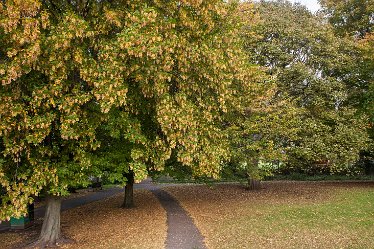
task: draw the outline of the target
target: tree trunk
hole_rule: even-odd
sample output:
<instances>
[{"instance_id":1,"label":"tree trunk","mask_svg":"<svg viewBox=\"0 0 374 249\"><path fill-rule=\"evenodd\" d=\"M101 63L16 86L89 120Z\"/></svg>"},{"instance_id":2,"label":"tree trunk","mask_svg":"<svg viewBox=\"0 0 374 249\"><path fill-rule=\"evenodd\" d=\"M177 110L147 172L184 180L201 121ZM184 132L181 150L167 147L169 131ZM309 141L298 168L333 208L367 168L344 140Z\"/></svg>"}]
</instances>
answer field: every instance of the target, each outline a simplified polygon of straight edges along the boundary
<instances>
[{"instance_id":1,"label":"tree trunk","mask_svg":"<svg viewBox=\"0 0 374 249\"><path fill-rule=\"evenodd\" d=\"M125 174L126 179L127 177L127 182L125 188L125 194L124 203L123 203L122 207L126 208L130 208L134 207L133 189L134 181L134 173L131 169L129 172Z\"/></svg>"},{"instance_id":2,"label":"tree trunk","mask_svg":"<svg viewBox=\"0 0 374 249\"><path fill-rule=\"evenodd\" d=\"M249 176L248 177L248 189L251 190L259 190L261 187L261 183L260 181Z\"/></svg>"},{"instance_id":3,"label":"tree trunk","mask_svg":"<svg viewBox=\"0 0 374 249\"><path fill-rule=\"evenodd\" d=\"M47 247L54 246L62 240L60 222L61 199L61 197L52 196L48 196L47 199L46 210L41 231L39 238L37 242L41 247Z\"/></svg>"},{"instance_id":4,"label":"tree trunk","mask_svg":"<svg viewBox=\"0 0 374 249\"><path fill-rule=\"evenodd\" d=\"M256 154L252 159L252 170L247 170L247 174L248 188L250 190L256 190L260 189L261 185L260 180L256 179L257 178L252 176L257 176L258 174L258 157Z\"/></svg>"}]
</instances>

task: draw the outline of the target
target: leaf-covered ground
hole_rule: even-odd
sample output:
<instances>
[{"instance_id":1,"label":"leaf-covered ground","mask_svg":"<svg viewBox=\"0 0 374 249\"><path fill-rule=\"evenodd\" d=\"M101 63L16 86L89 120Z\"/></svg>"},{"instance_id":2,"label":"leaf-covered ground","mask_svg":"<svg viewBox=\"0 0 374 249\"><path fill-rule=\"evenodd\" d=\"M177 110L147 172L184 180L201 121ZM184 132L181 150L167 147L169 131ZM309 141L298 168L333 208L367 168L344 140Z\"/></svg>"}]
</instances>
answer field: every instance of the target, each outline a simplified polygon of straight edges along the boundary
<instances>
[{"instance_id":1,"label":"leaf-covered ground","mask_svg":"<svg viewBox=\"0 0 374 249\"><path fill-rule=\"evenodd\" d=\"M212 187L206 186L180 186L166 188L169 192L177 198L193 218L197 226L205 237L205 241L208 247L213 249L226 248L351 248L374 248L374 183L326 183L274 182L266 182L260 191L249 191L240 185L224 184Z\"/></svg>"},{"instance_id":2,"label":"leaf-covered ground","mask_svg":"<svg viewBox=\"0 0 374 249\"><path fill-rule=\"evenodd\" d=\"M374 248L374 183L329 183L307 182L265 182L262 189L258 191L249 191L241 185L235 184L223 184L214 186L192 185L186 185L167 187L166 190L176 197L193 218L196 224L204 236L207 246L212 249L227 248L233 249L240 248L345 248ZM119 208L123 199L123 195L118 195L96 202L66 211L62 213L62 225L64 234L69 238L76 240L74 244L65 245L61 248L75 249L92 248L164 248L167 228L166 223L166 213L152 193L145 190L135 190L137 208L126 210ZM1 248L21 247L26 243L37 237L39 227L19 232L0 233Z\"/></svg>"},{"instance_id":3,"label":"leaf-covered ground","mask_svg":"<svg viewBox=\"0 0 374 249\"><path fill-rule=\"evenodd\" d=\"M116 195L112 197L72 209L62 212L62 229L65 236L76 241L72 244L63 245L62 248L77 249L108 248L155 248L153 249L163 248L167 233L166 217L166 213L153 194L146 190L135 190L135 196L136 208L130 209L124 209L120 208L123 200L123 194ZM20 232L16 232L0 233L1 249L12 248L22 248L25 244L33 239L37 238L40 226Z\"/></svg>"}]
</instances>

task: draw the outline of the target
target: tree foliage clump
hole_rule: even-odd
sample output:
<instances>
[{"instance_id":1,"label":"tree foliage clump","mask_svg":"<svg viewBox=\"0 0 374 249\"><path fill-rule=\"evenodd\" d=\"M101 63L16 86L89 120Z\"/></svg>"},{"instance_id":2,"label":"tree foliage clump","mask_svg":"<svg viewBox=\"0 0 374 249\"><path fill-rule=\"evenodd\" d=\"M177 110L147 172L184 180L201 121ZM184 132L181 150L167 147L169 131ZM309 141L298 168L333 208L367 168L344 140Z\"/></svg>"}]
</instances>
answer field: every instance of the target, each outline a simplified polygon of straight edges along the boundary
<instances>
[{"instance_id":1,"label":"tree foliage clump","mask_svg":"<svg viewBox=\"0 0 374 249\"><path fill-rule=\"evenodd\" d=\"M374 22L374 0L349 0L345 1L333 0L321 0L321 4L329 22L333 25L336 32L340 35L348 35L357 37L362 38L366 36L366 34L373 32Z\"/></svg>"},{"instance_id":2,"label":"tree foliage clump","mask_svg":"<svg viewBox=\"0 0 374 249\"><path fill-rule=\"evenodd\" d=\"M0 2L0 153L0 184L6 190L2 198L0 220L26 213L26 204L33 201L32 197L45 190L50 197L51 205L60 205L54 200L58 196L67 194L67 187L79 184L87 184L88 176L108 170L111 180L129 181L129 172L138 180L143 179L151 171L164 169L165 161L173 156L181 164L190 168L193 175L218 176L222 159L229 155L228 140L223 123L224 116L232 110L242 111L244 100L251 99L262 87L254 78L257 67L248 64L242 50L239 32L243 21L238 15L237 4L218 0L200 1L63 1L14 0ZM45 244L53 244L60 236L59 232L43 231L40 240Z\"/></svg>"},{"instance_id":3,"label":"tree foliage clump","mask_svg":"<svg viewBox=\"0 0 374 249\"><path fill-rule=\"evenodd\" d=\"M26 211L26 204L32 201L31 196L38 195L44 188L52 195L62 195L67 194L67 186L72 183L86 182L85 172L90 164L87 151L96 148L98 144L95 138L95 130L100 122L100 117L96 113L97 103L90 89L89 77L95 77L86 73L91 66L89 55L83 60L83 53L88 53L79 43L89 37L85 34L86 24L73 15L61 17L60 21L54 20L39 1L8 1L0 4L0 40L0 61L0 78L1 82L0 93L0 121L1 155L0 180L2 187L6 189L7 195L2 197L1 219L17 216Z\"/></svg>"},{"instance_id":4,"label":"tree foliage clump","mask_svg":"<svg viewBox=\"0 0 374 249\"><path fill-rule=\"evenodd\" d=\"M344 171L357 161L360 151L366 148L368 140L366 131L367 121L366 117L358 115L356 106L350 101L351 91L351 82L355 80L355 75L351 72L355 65L355 51L353 42L349 39L336 36L332 27L320 16L312 14L303 6L282 1L267 2L263 1L255 5L255 12L258 16L258 22L248 28L255 36L246 36L245 47L249 53L250 60L267 68L268 74L274 77L277 83L277 90L275 97L279 100L287 100L295 105L297 112L296 119L287 119L298 127L294 137L277 142L284 147L283 152L287 155L289 163L295 167L314 167L322 164L329 173ZM273 134L277 133L279 129L274 129Z\"/></svg>"},{"instance_id":5,"label":"tree foliage clump","mask_svg":"<svg viewBox=\"0 0 374 249\"><path fill-rule=\"evenodd\" d=\"M374 16L374 1L370 0L340 1L328 0L323 0L321 3L323 8L323 12L333 27L335 32L341 37L345 39L351 39L355 45L355 65L352 69L352 74L356 75L351 85L351 89L353 94L351 94L351 100L361 112L366 114L369 118L369 122L367 128L371 139L370 146L363 154L368 155L373 162L374 154L373 142L374 136L374 130L373 126L374 118L374 77L373 38ZM368 163L365 167L374 167L373 163Z\"/></svg>"}]
</instances>

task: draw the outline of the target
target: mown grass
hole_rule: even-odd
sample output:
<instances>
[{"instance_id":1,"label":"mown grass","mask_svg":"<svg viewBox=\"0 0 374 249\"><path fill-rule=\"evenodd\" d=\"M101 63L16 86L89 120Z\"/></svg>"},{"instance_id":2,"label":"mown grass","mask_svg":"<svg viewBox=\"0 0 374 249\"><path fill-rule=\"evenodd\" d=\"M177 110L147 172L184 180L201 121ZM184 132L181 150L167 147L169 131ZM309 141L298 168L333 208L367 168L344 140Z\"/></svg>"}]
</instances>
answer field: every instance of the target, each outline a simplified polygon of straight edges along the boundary
<instances>
[{"instance_id":1,"label":"mown grass","mask_svg":"<svg viewBox=\"0 0 374 249\"><path fill-rule=\"evenodd\" d=\"M245 227L242 234L245 239L246 229L256 231L259 236L269 239L273 237L283 241L279 244L285 247L296 248L301 247L308 248L374 248L374 191L361 190L359 191L355 190L337 194L334 198L326 203L303 204L299 205L282 205L263 208L263 215L257 218L255 222L251 222L252 214L241 217L234 223L231 221L225 221L230 227L230 223L238 227ZM232 242L227 245L229 246Z\"/></svg>"},{"instance_id":2,"label":"mown grass","mask_svg":"<svg viewBox=\"0 0 374 249\"><path fill-rule=\"evenodd\" d=\"M168 189L182 204L192 216L205 237L208 248L374 248L374 185L339 183L331 184L305 183L300 184L275 183L268 185L262 190L250 193L243 188L223 186L213 188L201 187L183 187L183 191L177 187ZM188 200L187 196L195 196L193 200ZM203 201L211 196L211 202Z\"/></svg>"}]
</instances>

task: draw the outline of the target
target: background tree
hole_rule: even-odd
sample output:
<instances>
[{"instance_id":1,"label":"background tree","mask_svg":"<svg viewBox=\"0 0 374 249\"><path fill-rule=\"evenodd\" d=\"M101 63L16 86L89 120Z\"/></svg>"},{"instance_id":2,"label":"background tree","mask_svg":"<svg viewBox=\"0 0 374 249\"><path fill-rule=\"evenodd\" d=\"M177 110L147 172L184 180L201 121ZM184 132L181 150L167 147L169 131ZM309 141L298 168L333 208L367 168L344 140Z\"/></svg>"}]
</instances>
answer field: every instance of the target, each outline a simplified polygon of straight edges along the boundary
<instances>
[{"instance_id":1,"label":"background tree","mask_svg":"<svg viewBox=\"0 0 374 249\"><path fill-rule=\"evenodd\" d=\"M240 98L241 108L233 108L225 115L224 126L228 135L230 143L230 158L224 165L223 175L230 170L240 175L247 175L249 189L255 189L259 188L259 181L271 172L266 172L259 166L265 163L270 163L274 161L285 160L289 140L294 137L299 126L298 109L291 99L277 97L277 86L271 76L264 74L265 68L258 68L257 72L254 76L253 80L257 82L256 87L249 91L245 89L238 89L238 92L244 93L244 98ZM241 3L237 15L240 20L245 23L240 34L242 49L245 45L248 37L259 37L259 34L247 28L258 24L258 16L253 12L253 3ZM249 52L246 56L252 56Z\"/></svg>"},{"instance_id":2,"label":"background tree","mask_svg":"<svg viewBox=\"0 0 374 249\"><path fill-rule=\"evenodd\" d=\"M358 41L358 47L360 50L362 57L361 63L359 64L362 70L363 78L366 78L367 85L368 86L364 88L362 96L362 102L361 107L370 118L369 130L373 139L374 134L374 130L373 126L374 120L374 65L374 33L368 33L365 38Z\"/></svg>"},{"instance_id":3,"label":"background tree","mask_svg":"<svg viewBox=\"0 0 374 249\"><path fill-rule=\"evenodd\" d=\"M228 167L234 167L237 172L246 175L249 189L254 190L260 187L260 181L273 173L261 167L261 165L268 164L272 164L276 162L285 162L287 159L287 152L291 146L291 142L297 139L297 135L300 128L300 110L288 99L281 100L274 95L276 87L269 82L266 85L268 91L262 95L263 99L258 99L257 105L246 106L244 113L234 115L227 130L230 138L231 156Z\"/></svg>"},{"instance_id":4,"label":"background tree","mask_svg":"<svg viewBox=\"0 0 374 249\"><path fill-rule=\"evenodd\" d=\"M350 39L355 43L355 47L356 53L354 54L355 66L352 70L352 74L356 75L351 83L351 101L364 113L369 116L370 121L367 127L371 138L370 144L374 145L373 138L374 130L373 126L374 114L373 108L374 102L374 77L373 64L374 66L373 50L374 2L371 0L364 1L360 0L354 1L337 1L325 0L321 2L323 8L323 12L327 17L329 21L332 25L335 31L339 36ZM362 152L362 159L367 162L365 166L367 171L373 173L374 165L369 162L374 160L374 151L372 146L367 150Z\"/></svg>"},{"instance_id":5,"label":"background tree","mask_svg":"<svg viewBox=\"0 0 374 249\"><path fill-rule=\"evenodd\" d=\"M361 38L365 37L366 34L373 32L374 22L374 0L349 0L345 1L333 0L321 0L320 2L322 6L324 11L327 15L329 21L334 27L338 34L343 35L347 34L351 36L355 36Z\"/></svg>"},{"instance_id":6,"label":"background tree","mask_svg":"<svg viewBox=\"0 0 374 249\"><path fill-rule=\"evenodd\" d=\"M351 70L355 63L351 56L354 52L354 46L349 39L344 39L335 36L334 31L330 25L325 23L323 18L312 14L301 5L293 5L286 1L279 1L267 2L263 1L255 5L255 10L261 20L247 28L256 35L247 37L245 46L250 55L250 60L254 63L265 66L269 75L276 77L278 90L276 94L277 98L291 99L297 103L302 124L297 134L298 138L288 142L289 147L288 152L289 162L293 165L302 165L307 168L317 164L325 164L327 172L334 172L348 169L347 167L357 160L359 152L366 146L367 138L365 118L361 118L357 115L355 107L349 101L349 85L353 77Z\"/></svg>"}]
</instances>

